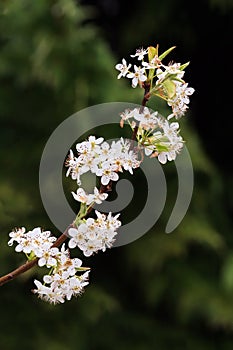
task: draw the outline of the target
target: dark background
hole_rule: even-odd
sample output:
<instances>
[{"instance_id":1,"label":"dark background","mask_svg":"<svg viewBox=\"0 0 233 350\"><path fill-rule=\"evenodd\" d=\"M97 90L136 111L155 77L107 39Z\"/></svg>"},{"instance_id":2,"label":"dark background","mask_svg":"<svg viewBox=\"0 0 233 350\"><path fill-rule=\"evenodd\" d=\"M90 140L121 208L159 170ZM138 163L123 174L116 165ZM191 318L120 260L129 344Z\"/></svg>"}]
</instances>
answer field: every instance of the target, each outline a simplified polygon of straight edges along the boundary
<instances>
[{"instance_id":1,"label":"dark background","mask_svg":"<svg viewBox=\"0 0 233 350\"><path fill-rule=\"evenodd\" d=\"M0 349L12 350L20 348L57 350L72 349L123 349L146 350L151 348L160 350L177 349L219 349L230 350L233 346L233 252L232 225L232 117L231 106L232 64L231 60L233 4L231 0L179 1L83 1L79 3L72 0L42 1L15 0L1 2L0 33L0 228L1 235L0 254L0 270L2 275L13 269L24 261L22 255L13 253L13 249L7 246L8 234L14 226L25 226L29 229L38 226L56 231L49 220L41 202L38 183L38 173L40 158L47 139L56 127L74 112L95 104L114 101L141 102L141 91L131 89L129 81L116 79L117 73L114 67L123 57L128 58L138 47L159 44L161 52L176 44L176 48L170 56L175 61L183 63L190 60L185 76L190 85L195 88L188 114L181 122L181 129L192 159L195 175L195 186L191 205L181 225L169 236L163 232L174 202L177 185L174 168L170 165L164 167L168 184L168 200L162 216L150 232L132 244L113 249L84 260L84 264L92 267L90 284L82 296L63 305L51 306L40 300L29 291L33 288L33 279L41 277L37 268L0 288ZM63 180L69 196L70 183ZM129 216L137 209L129 207Z\"/></svg>"}]
</instances>

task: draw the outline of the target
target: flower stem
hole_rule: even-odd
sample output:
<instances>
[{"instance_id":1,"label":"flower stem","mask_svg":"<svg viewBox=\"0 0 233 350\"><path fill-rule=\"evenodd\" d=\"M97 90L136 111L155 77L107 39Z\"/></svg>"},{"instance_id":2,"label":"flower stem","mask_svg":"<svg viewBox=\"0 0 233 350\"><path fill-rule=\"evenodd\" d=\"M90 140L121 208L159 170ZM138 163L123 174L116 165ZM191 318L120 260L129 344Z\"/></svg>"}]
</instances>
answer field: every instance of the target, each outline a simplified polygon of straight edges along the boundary
<instances>
[{"instance_id":1,"label":"flower stem","mask_svg":"<svg viewBox=\"0 0 233 350\"><path fill-rule=\"evenodd\" d=\"M144 96L141 105L140 109L140 113L144 111L143 110L150 97L150 83L146 82L143 84L144 90ZM138 127L138 125L136 125L133 130L132 139L131 137L132 143L131 142L132 147L130 148L133 148L133 144L137 137Z\"/></svg>"}]
</instances>

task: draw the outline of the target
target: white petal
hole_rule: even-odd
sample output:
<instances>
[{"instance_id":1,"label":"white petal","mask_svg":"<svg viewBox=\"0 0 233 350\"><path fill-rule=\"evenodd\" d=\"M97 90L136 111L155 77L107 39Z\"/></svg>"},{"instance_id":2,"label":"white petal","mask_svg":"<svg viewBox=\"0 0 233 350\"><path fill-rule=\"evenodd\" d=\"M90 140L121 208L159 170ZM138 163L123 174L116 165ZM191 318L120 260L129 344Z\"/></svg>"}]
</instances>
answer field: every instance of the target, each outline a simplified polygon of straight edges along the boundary
<instances>
[{"instance_id":1,"label":"white petal","mask_svg":"<svg viewBox=\"0 0 233 350\"><path fill-rule=\"evenodd\" d=\"M107 185L109 183L110 179L108 176L104 175L101 177L101 182L103 185Z\"/></svg>"},{"instance_id":2,"label":"white petal","mask_svg":"<svg viewBox=\"0 0 233 350\"><path fill-rule=\"evenodd\" d=\"M119 175L117 173L113 172L112 172L110 176L111 180L116 181L119 179Z\"/></svg>"},{"instance_id":3,"label":"white petal","mask_svg":"<svg viewBox=\"0 0 233 350\"><path fill-rule=\"evenodd\" d=\"M76 240L72 238L68 243L69 248L73 249L74 248L78 245L77 244Z\"/></svg>"},{"instance_id":4,"label":"white petal","mask_svg":"<svg viewBox=\"0 0 233 350\"><path fill-rule=\"evenodd\" d=\"M74 237L78 234L78 230L74 228L70 228L68 231L69 236Z\"/></svg>"},{"instance_id":5,"label":"white petal","mask_svg":"<svg viewBox=\"0 0 233 350\"><path fill-rule=\"evenodd\" d=\"M165 164L167 161L167 157L165 152L163 152L158 155L158 159L160 163Z\"/></svg>"},{"instance_id":6,"label":"white petal","mask_svg":"<svg viewBox=\"0 0 233 350\"><path fill-rule=\"evenodd\" d=\"M43 266L47 263L46 262L45 258L40 258L38 261L38 266L42 267Z\"/></svg>"}]
</instances>

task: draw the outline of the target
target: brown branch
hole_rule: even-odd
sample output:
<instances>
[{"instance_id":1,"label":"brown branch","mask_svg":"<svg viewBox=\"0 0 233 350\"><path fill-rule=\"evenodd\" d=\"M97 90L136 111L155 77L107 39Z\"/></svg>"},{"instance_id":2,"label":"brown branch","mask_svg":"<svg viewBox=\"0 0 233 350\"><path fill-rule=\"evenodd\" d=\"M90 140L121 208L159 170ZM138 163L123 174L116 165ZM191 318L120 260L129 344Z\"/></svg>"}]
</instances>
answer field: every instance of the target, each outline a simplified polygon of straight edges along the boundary
<instances>
[{"instance_id":1,"label":"brown branch","mask_svg":"<svg viewBox=\"0 0 233 350\"><path fill-rule=\"evenodd\" d=\"M62 235L58 237L58 238L54 243L52 247L59 247L62 243L66 242L65 241L68 237L68 232L69 228L74 227L74 224L73 223L69 225L62 234Z\"/></svg>"},{"instance_id":2,"label":"brown branch","mask_svg":"<svg viewBox=\"0 0 233 350\"><path fill-rule=\"evenodd\" d=\"M141 106L141 110L143 111L143 109L146 105L146 104L150 98L150 83L146 82L143 84L144 90L144 95Z\"/></svg>"},{"instance_id":3,"label":"brown branch","mask_svg":"<svg viewBox=\"0 0 233 350\"><path fill-rule=\"evenodd\" d=\"M1 286L8 282L12 280L21 274L27 271L36 265L39 259L40 258L36 258L34 259L26 262L22 265L11 272L1 277L0 278L0 286ZM71 227L73 227L73 224L72 224L68 226L64 232L55 242L52 247L59 247L62 243L66 242L65 241L68 237L68 229Z\"/></svg>"},{"instance_id":4,"label":"brown branch","mask_svg":"<svg viewBox=\"0 0 233 350\"><path fill-rule=\"evenodd\" d=\"M28 261L16 269L9 273L5 275L0 278L0 286L1 286L6 283L12 280L18 276L19 275L27 271L33 267L34 266L35 266L38 260L38 258L35 259L30 261Z\"/></svg>"}]
</instances>

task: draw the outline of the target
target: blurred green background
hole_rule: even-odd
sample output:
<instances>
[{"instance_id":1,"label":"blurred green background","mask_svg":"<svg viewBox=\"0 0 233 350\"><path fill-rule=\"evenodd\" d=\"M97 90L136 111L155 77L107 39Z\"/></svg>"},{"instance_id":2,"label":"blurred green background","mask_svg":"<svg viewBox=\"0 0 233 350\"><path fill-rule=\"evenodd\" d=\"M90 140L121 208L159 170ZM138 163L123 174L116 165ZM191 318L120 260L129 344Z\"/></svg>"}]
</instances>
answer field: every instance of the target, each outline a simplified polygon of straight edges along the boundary
<instances>
[{"instance_id":1,"label":"blurred green background","mask_svg":"<svg viewBox=\"0 0 233 350\"><path fill-rule=\"evenodd\" d=\"M0 288L0 350L24 349L29 350L93 350L97 349L146 350L150 349L229 350L233 349L233 248L232 225L232 172L231 63L229 52L232 42L233 1L229 0L210 0L190 2L183 0L149 0L143 3L138 1L102 0L76 2L72 0L6 0L0 2L0 174L0 274L5 274L23 261L23 257L6 245L11 228L25 226L29 229L38 226L54 230L53 224L49 220L41 202L38 183L39 162L45 143L55 128L70 115L83 108L100 103L120 101L140 103L142 91L130 89L129 81L117 80L114 65L141 46L160 44L161 52L174 45L178 46L170 57L179 62L192 61L186 72L186 79L195 90L187 116L181 122L181 130L192 158L195 175L195 186L191 205L181 225L170 236L164 233L166 223L175 200L177 184L174 165L164 166L168 185L168 198L164 212L152 230L134 243L107 251L84 260L84 264L92 267L89 286L81 297L61 305L51 306L40 300L29 291L33 288L33 278L41 276L36 268ZM128 216L134 214L131 206Z\"/></svg>"}]
</instances>

